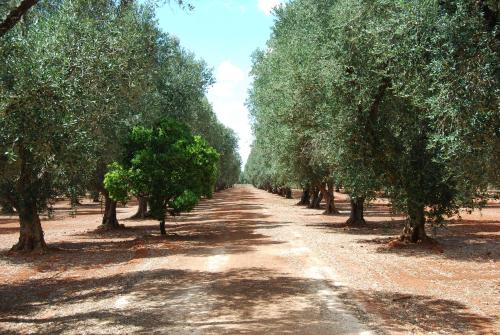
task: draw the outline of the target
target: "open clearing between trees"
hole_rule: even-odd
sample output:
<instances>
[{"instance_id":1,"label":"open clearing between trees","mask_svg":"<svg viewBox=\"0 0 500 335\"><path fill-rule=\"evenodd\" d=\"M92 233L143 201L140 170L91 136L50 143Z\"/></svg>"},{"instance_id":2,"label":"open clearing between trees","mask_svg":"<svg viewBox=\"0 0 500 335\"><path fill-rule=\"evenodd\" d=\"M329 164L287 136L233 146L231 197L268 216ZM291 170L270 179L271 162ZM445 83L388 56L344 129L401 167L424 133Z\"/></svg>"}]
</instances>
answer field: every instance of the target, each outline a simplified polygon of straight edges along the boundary
<instances>
[{"instance_id":1,"label":"open clearing between trees","mask_svg":"<svg viewBox=\"0 0 500 335\"><path fill-rule=\"evenodd\" d=\"M156 220L128 220L136 211L136 205L118 208L118 217L127 229L98 234L95 230L101 221L100 206L86 201L78 208L76 217L70 217L63 204L58 204L55 219L42 221L48 245L57 249L41 256L10 254L7 249L17 241L18 217L0 216L1 267L0 282L0 333L5 334L84 334L270 334L274 333L325 334L431 333L440 334L491 334L499 331L498 310L500 208L498 203L489 204L481 213L467 214L437 232L438 245L394 245L389 239L401 231L402 218L390 214L384 201L373 202L366 210L367 228L349 228L344 225L349 213L345 195L335 194L340 215L324 216L321 211L293 205L298 199L286 199L249 186L241 186L217 193L212 200L203 200L194 211L167 222L167 239L160 237Z\"/></svg>"}]
</instances>

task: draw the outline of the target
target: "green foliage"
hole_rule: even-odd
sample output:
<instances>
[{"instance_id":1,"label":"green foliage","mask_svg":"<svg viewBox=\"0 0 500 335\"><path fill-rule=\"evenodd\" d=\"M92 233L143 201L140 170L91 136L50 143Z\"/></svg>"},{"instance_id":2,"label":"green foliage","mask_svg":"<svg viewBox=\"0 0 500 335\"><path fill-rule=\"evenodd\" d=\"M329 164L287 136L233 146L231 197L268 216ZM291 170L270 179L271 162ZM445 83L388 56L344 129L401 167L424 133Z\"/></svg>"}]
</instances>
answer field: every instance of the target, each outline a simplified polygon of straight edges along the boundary
<instances>
[{"instance_id":1,"label":"green foliage","mask_svg":"<svg viewBox=\"0 0 500 335\"><path fill-rule=\"evenodd\" d=\"M178 40L159 29L155 16L156 1L137 2L71 0L73 1L41 1L24 15L21 21L0 38L0 201L7 202L16 207L34 207L39 211L55 196L69 195L74 199L87 191L105 191L103 184L107 166L114 161L123 161L127 153L126 140L132 128L141 125L149 129L167 116L187 124L196 134L205 135L197 130L200 120L206 120L211 130L221 127L205 97L205 91L213 81L211 72L204 62L182 48ZM214 136L209 143L213 146L227 148L227 155L219 162L220 176L235 174L233 166L225 163L232 155L236 157L236 147L226 146L224 137ZM124 199L125 195L116 182L123 171L113 164L106 183L118 199ZM17 0L0 7L1 18L18 5ZM195 193L211 196L212 189L197 186ZM191 8L189 1L173 1L185 8ZM215 178L213 172L205 175L208 184ZM140 182L136 194L143 192Z\"/></svg>"},{"instance_id":2,"label":"green foliage","mask_svg":"<svg viewBox=\"0 0 500 335\"><path fill-rule=\"evenodd\" d=\"M329 180L339 182L352 197L373 198L377 191L384 191L392 200L394 208L410 215L425 207L428 220L441 220L443 216L453 214L460 206L473 207L479 205L488 184L498 185L499 157L498 126L500 122L499 101L497 24L494 19L498 9L486 2L456 1L408 1L294 0L277 11L277 19L266 51L256 51L252 73L255 77L248 102L253 121L255 140L245 171L245 178L260 187L294 184L306 186Z\"/></svg>"},{"instance_id":3,"label":"green foliage","mask_svg":"<svg viewBox=\"0 0 500 335\"><path fill-rule=\"evenodd\" d=\"M175 200L170 203L170 207L171 207L173 213L176 214L183 212L188 212L192 210L197 204L199 200L199 198L196 194L191 191L187 190L185 190L182 194L175 198Z\"/></svg>"},{"instance_id":4,"label":"green foliage","mask_svg":"<svg viewBox=\"0 0 500 335\"><path fill-rule=\"evenodd\" d=\"M128 188L129 183L130 185L128 171L121 165L113 161L108 167L108 171L105 176L104 181L104 186L109 192L112 196L114 200L121 202L125 202L129 199Z\"/></svg>"},{"instance_id":5,"label":"green foliage","mask_svg":"<svg viewBox=\"0 0 500 335\"><path fill-rule=\"evenodd\" d=\"M105 177L105 186L113 200L122 201L126 199L127 192L148 198L150 203L152 217L163 221L168 210L174 213L191 210L201 196L211 196L216 179L219 154L200 137L192 135L187 126L171 119L164 119L158 125L151 128L139 127L134 127L129 137L127 144L128 152L123 165L116 163L110 165L110 169Z\"/></svg>"},{"instance_id":6,"label":"green foliage","mask_svg":"<svg viewBox=\"0 0 500 335\"><path fill-rule=\"evenodd\" d=\"M218 121L212 107L205 98L203 101L202 108L199 109L195 119L191 126L192 132L203 137L211 146L215 148L220 155L216 185L216 190L221 190L231 186L237 182L241 171L241 158L238 153L238 139L233 130L225 126Z\"/></svg>"}]
</instances>

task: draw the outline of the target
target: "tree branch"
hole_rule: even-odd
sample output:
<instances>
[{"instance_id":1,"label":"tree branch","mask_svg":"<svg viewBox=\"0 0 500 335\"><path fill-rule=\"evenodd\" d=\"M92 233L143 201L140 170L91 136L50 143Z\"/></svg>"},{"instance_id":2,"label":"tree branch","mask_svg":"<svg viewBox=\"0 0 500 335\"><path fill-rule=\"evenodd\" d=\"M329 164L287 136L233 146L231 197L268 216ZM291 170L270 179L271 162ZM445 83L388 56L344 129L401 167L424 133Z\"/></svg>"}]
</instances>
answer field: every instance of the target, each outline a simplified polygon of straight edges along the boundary
<instances>
[{"instance_id":1,"label":"tree branch","mask_svg":"<svg viewBox=\"0 0 500 335\"><path fill-rule=\"evenodd\" d=\"M7 33L10 29L14 27L15 25L29 9L39 2L39 0L21 0L17 6L10 10L6 17L4 17L0 23L0 37Z\"/></svg>"}]
</instances>

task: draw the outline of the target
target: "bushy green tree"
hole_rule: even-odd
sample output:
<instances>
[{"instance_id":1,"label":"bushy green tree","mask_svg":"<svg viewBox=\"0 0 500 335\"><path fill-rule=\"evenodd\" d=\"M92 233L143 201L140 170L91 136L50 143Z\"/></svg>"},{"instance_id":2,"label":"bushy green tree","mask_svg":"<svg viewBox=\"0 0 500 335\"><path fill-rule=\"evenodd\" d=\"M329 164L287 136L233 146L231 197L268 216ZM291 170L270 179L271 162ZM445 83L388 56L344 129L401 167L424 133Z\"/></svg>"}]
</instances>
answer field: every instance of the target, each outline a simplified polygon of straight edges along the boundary
<instances>
[{"instance_id":1,"label":"bushy green tree","mask_svg":"<svg viewBox=\"0 0 500 335\"><path fill-rule=\"evenodd\" d=\"M105 185L112 198L116 201L125 201L130 193L134 195L148 197L151 208L151 216L160 221L160 228L162 235L166 234L165 227L165 219L168 212L173 215L186 211L190 211L196 204L201 196L211 196L217 176L217 169L219 154L200 137L191 135L187 126L170 119L165 119L153 128L135 127L130 136L127 146L129 151L123 165L116 163L110 165L109 171L105 177Z\"/></svg>"}]
</instances>

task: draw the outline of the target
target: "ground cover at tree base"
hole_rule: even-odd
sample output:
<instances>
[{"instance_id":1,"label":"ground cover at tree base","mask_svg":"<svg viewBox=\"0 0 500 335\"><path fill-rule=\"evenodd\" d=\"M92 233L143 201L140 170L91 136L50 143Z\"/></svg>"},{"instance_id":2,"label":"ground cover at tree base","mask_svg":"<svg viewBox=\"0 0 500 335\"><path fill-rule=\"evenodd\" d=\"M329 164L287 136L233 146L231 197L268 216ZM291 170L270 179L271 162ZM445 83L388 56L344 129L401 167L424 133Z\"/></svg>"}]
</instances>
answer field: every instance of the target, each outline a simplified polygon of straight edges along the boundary
<instances>
[{"instance_id":1,"label":"ground cover at tree base","mask_svg":"<svg viewBox=\"0 0 500 335\"><path fill-rule=\"evenodd\" d=\"M347 196L336 192L337 215L322 215L324 209L309 209L296 205L299 194L294 191L294 199L286 199L246 185L216 193L213 199L202 201L193 212L176 218L167 223L167 238L160 237L157 221L127 219L136 212L136 202L118 209L118 218L126 228L107 232L96 230L101 220L100 204L84 200L72 218L70 206L64 202L57 202L54 219L41 218L46 240L51 249L43 256L9 252L18 237L18 221L16 217L0 216L0 332L7 334L82 334L153 334L158 333L199 334L349 334L362 332L400 334L495 334L500 328L498 307L500 215L500 203L492 202L484 209L449 221L445 228L427 232L437 243L419 244L402 244L394 242L402 227L404 218L390 214L388 204L382 200L372 202L365 210L366 227L348 227L343 223L349 218Z\"/></svg>"}]
</instances>

